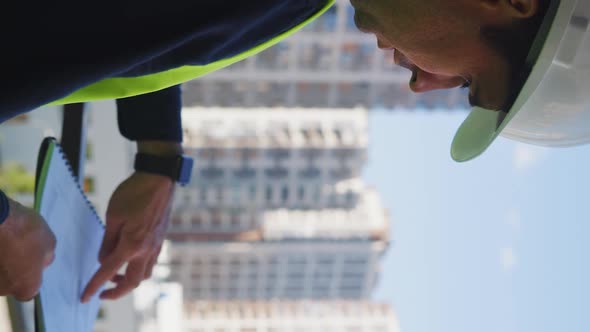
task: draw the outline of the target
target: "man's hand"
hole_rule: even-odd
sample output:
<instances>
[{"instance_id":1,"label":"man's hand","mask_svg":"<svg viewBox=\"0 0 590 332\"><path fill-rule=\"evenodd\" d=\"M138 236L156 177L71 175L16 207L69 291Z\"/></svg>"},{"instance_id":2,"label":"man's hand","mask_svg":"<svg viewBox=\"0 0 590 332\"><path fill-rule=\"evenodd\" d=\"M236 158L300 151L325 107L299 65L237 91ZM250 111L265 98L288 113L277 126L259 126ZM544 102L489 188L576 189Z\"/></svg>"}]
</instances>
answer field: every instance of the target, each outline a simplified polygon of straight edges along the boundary
<instances>
[{"instance_id":1,"label":"man's hand","mask_svg":"<svg viewBox=\"0 0 590 332\"><path fill-rule=\"evenodd\" d=\"M18 301L26 301L31 299L37 294L41 285L43 269L53 262L56 243L55 237L43 218L33 210L25 207L9 198L10 213L8 217L0 227L0 295L13 295Z\"/></svg>"},{"instance_id":2,"label":"man's hand","mask_svg":"<svg viewBox=\"0 0 590 332\"><path fill-rule=\"evenodd\" d=\"M120 184L112 196L107 209L106 222L106 230L99 256L101 266L88 284L81 298L82 302L87 302L106 282L111 281L115 283L117 287L101 292L101 299L117 299L135 288L144 280L149 278L159 255L168 224L175 184L172 179L162 176L141 172L137 172ZM159 155L174 155L183 153L180 143L159 141L139 141L138 146L138 152ZM120 276L118 272L125 263L127 263L125 274Z\"/></svg>"},{"instance_id":3,"label":"man's hand","mask_svg":"<svg viewBox=\"0 0 590 332\"><path fill-rule=\"evenodd\" d=\"M88 301L99 288L109 280L117 284L115 288L106 290L99 295L103 299L117 299L135 288L144 280L150 277L154 266L159 255L167 228L174 188L174 184L171 179L158 175L136 172L119 186L111 198L107 212L106 230L99 257L101 266L87 286L82 297L82 302ZM116 274L124 263L128 263L125 275Z\"/></svg>"},{"instance_id":4,"label":"man's hand","mask_svg":"<svg viewBox=\"0 0 590 332\"><path fill-rule=\"evenodd\" d=\"M109 280L115 283L117 287L101 292L101 299L117 299L135 288L145 279L149 278L158 256L164 239L169 217L175 183L167 177L140 172L136 172L119 186L112 196L107 210L105 235L101 248L99 258L101 266L87 286L82 296L82 302L86 302L97 292L99 288ZM125 263L128 263L125 275L116 274Z\"/></svg>"}]
</instances>

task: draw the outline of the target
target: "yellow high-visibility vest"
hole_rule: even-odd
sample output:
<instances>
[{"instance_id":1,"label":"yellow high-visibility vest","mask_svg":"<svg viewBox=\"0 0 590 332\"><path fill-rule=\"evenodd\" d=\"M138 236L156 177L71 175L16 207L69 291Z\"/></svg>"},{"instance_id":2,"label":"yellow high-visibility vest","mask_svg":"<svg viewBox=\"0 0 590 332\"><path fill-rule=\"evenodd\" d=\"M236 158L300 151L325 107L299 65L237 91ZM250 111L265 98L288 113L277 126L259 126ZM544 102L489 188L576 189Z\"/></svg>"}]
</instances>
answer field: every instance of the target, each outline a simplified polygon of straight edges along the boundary
<instances>
[{"instance_id":1,"label":"yellow high-visibility vest","mask_svg":"<svg viewBox=\"0 0 590 332\"><path fill-rule=\"evenodd\" d=\"M216 61L212 63L204 65L189 65L157 73L136 77L123 77L107 78L80 89L65 97L49 104L52 105L59 105L64 104L130 97L156 91L186 82L223 68L252 56L278 43L299 30L320 16L325 12L334 4L335 0L327 0L326 5L319 11L303 22L289 30L247 51L232 57Z\"/></svg>"}]
</instances>

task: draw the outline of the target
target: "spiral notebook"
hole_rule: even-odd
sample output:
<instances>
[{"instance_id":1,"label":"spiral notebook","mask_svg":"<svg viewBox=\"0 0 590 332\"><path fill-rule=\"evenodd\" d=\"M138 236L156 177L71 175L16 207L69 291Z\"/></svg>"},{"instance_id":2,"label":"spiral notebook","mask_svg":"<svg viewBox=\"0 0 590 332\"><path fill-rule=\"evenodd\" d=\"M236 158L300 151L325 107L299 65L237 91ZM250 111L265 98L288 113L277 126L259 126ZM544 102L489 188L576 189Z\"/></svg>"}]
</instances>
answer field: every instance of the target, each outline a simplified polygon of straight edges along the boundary
<instances>
[{"instance_id":1,"label":"spiral notebook","mask_svg":"<svg viewBox=\"0 0 590 332\"><path fill-rule=\"evenodd\" d=\"M93 330L93 326L98 313L100 302L97 294L86 305L80 302L81 295L88 282L99 267L98 254L104 232L103 224L81 189L77 180L73 174L70 166L58 143L52 138L47 138L43 141L38 155L35 197L35 210L44 217L57 239L54 262L43 272L43 281L39 293L35 299L35 321L36 331L58 332L89 332Z\"/></svg>"}]
</instances>

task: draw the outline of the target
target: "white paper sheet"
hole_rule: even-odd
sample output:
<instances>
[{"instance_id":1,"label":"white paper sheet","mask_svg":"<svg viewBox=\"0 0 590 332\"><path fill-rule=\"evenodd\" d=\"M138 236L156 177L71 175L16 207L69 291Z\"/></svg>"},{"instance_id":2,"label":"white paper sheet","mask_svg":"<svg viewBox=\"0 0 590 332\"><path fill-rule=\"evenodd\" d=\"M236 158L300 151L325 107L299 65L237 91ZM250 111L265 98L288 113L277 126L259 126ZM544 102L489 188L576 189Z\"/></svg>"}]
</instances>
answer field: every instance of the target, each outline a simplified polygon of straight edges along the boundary
<instances>
[{"instance_id":1,"label":"white paper sheet","mask_svg":"<svg viewBox=\"0 0 590 332\"><path fill-rule=\"evenodd\" d=\"M100 302L97 294L86 305L80 302L81 294L90 279L99 267L98 254L104 231L103 226L84 196L72 175L64 159L60 149L56 147L53 151L40 202L40 213L46 220L56 237L57 241L55 256L55 262L44 271L40 295L46 332L89 332L93 330L93 326L99 309Z\"/></svg>"}]
</instances>

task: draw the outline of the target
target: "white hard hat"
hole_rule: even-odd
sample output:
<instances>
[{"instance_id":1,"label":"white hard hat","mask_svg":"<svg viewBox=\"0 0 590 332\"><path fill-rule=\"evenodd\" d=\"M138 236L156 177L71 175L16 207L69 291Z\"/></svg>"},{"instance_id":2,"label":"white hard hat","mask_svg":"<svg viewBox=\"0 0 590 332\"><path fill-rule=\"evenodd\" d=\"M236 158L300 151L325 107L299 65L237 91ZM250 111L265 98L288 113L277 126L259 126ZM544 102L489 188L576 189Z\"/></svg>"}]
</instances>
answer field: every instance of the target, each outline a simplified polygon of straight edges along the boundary
<instances>
[{"instance_id":1,"label":"white hard hat","mask_svg":"<svg viewBox=\"0 0 590 332\"><path fill-rule=\"evenodd\" d=\"M532 64L532 71L508 112L493 111L475 107L459 129L453 141L451 152L452 158L457 161L467 161L478 156L488 148L498 135L531 144L547 146L571 146L590 142L590 0L552 0L548 11L526 61Z\"/></svg>"}]
</instances>

